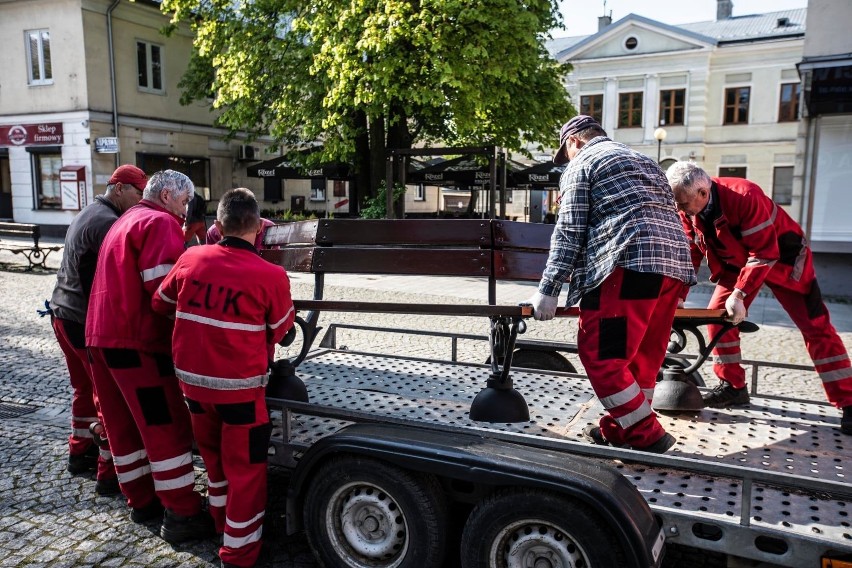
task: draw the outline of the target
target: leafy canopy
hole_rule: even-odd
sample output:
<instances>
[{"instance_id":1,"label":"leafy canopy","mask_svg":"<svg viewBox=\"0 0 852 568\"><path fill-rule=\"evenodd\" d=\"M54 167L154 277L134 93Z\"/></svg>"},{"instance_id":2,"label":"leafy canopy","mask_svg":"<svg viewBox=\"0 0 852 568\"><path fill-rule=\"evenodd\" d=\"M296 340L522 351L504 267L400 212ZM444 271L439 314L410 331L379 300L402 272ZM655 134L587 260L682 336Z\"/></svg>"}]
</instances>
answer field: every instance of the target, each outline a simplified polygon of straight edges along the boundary
<instances>
[{"instance_id":1,"label":"leafy canopy","mask_svg":"<svg viewBox=\"0 0 852 568\"><path fill-rule=\"evenodd\" d=\"M172 22L189 21L195 32L193 59L181 83L184 103L213 97L212 106L218 110L218 125L257 136L268 134L287 147L301 147L320 141L324 148L318 160L351 160L360 170L379 169L386 147L410 147L414 143L457 145L496 145L523 152L528 143L554 145L557 125L576 113L560 80L569 69L550 58L544 46L549 30L562 24L553 0L162 0L162 11L172 14ZM371 157L359 155L368 149Z\"/></svg>"}]
</instances>

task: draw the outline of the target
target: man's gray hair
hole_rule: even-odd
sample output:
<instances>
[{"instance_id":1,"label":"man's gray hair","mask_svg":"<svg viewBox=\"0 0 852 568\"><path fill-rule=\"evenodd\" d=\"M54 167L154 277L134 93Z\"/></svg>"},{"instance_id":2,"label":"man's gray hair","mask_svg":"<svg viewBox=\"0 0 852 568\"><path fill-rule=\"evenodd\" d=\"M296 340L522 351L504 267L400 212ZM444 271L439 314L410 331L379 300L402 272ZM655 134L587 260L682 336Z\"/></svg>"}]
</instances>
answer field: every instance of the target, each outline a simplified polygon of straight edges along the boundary
<instances>
[{"instance_id":1,"label":"man's gray hair","mask_svg":"<svg viewBox=\"0 0 852 568\"><path fill-rule=\"evenodd\" d=\"M159 202L162 191L167 189L172 191L174 197L178 199L184 195L192 195L195 190L194 184L189 177L182 173L172 170L162 170L151 175L146 186L143 194L143 198L150 201Z\"/></svg>"},{"instance_id":2,"label":"man's gray hair","mask_svg":"<svg viewBox=\"0 0 852 568\"><path fill-rule=\"evenodd\" d=\"M698 184L700 187L711 183L711 178L706 172L694 162L690 161L678 161L673 164L667 169L666 174L669 184L676 193L683 193L687 195L694 195L697 190L696 182L703 182Z\"/></svg>"}]
</instances>

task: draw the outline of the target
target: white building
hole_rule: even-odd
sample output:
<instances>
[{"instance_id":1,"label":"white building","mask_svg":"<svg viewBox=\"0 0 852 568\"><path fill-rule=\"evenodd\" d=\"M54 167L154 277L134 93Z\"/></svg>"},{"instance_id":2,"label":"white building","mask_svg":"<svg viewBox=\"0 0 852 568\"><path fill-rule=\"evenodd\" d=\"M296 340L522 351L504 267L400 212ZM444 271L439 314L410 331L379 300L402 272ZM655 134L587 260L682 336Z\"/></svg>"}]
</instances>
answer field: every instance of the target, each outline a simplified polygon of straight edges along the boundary
<instances>
[{"instance_id":1,"label":"white building","mask_svg":"<svg viewBox=\"0 0 852 568\"><path fill-rule=\"evenodd\" d=\"M805 39L804 52L799 67L804 87L803 121L799 132L794 193L802 202L800 221L811 242L823 291L830 294L852 295L848 284L852 278L852 224L848 221L852 208L852 81L852 38L847 27L852 20L852 3L829 0L809 0L807 20L808 32Z\"/></svg>"},{"instance_id":2,"label":"white building","mask_svg":"<svg viewBox=\"0 0 852 568\"><path fill-rule=\"evenodd\" d=\"M613 23L601 17L598 33L587 37L555 39L550 47L559 61L572 63L574 71L566 77L566 86L579 112L596 116L613 139L621 141L648 155L659 158L664 167L675 160L691 159L701 164L711 175L747 177L761 186L778 203L797 213L802 204L793 200L792 189L799 113L800 80L796 67L804 47L806 9L733 17L731 0L717 0L717 20L672 26L633 13ZM662 126L666 138L659 143L654 134Z\"/></svg>"}]
</instances>

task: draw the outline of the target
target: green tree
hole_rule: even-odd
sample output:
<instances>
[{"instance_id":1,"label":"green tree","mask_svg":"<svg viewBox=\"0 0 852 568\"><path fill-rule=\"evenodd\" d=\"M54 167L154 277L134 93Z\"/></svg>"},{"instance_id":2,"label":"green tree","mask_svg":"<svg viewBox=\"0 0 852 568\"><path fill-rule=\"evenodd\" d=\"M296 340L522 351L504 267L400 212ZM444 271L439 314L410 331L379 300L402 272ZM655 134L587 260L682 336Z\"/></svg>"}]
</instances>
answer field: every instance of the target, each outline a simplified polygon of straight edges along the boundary
<instances>
[{"instance_id":1,"label":"green tree","mask_svg":"<svg viewBox=\"0 0 852 568\"><path fill-rule=\"evenodd\" d=\"M221 126L256 136L268 134L284 146L301 149L319 141L323 150L314 155L313 161L341 160L353 163L361 196L374 195L385 172L385 148L409 148L416 142L456 145L497 145L520 152L528 144L554 143L556 126L576 113L560 80L569 69L550 58L544 46L549 30L562 24L555 0L162 0L162 10L172 15L173 25L187 20L195 32L193 59L181 83L184 103L211 98Z\"/></svg>"}]
</instances>

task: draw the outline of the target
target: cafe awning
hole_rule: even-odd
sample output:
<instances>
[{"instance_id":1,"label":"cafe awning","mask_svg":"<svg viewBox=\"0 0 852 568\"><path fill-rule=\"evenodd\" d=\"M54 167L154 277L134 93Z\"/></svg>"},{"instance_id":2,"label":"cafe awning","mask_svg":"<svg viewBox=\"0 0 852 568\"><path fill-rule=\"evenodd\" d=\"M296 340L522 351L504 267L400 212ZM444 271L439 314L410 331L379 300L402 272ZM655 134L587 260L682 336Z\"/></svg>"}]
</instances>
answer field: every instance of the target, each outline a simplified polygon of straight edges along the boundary
<instances>
[{"instance_id":1,"label":"cafe awning","mask_svg":"<svg viewBox=\"0 0 852 568\"><path fill-rule=\"evenodd\" d=\"M421 183L429 185L444 185L465 186L482 185L490 183L490 169L487 162L482 163L470 156L463 156L458 158L450 159L416 171L408 171L406 183ZM520 169L519 165L507 160L507 175L516 170Z\"/></svg>"},{"instance_id":2,"label":"cafe awning","mask_svg":"<svg viewBox=\"0 0 852 568\"><path fill-rule=\"evenodd\" d=\"M509 174L510 181L517 186L529 186L538 188L549 187L558 187L560 178L566 166L564 165L558 166L550 162L543 162Z\"/></svg>"},{"instance_id":3,"label":"cafe awning","mask_svg":"<svg viewBox=\"0 0 852 568\"><path fill-rule=\"evenodd\" d=\"M254 164L247 168L247 175L251 177L281 179L349 179L349 165L342 163L330 163L307 167L299 165L284 157L278 157Z\"/></svg>"}]
</instances>

